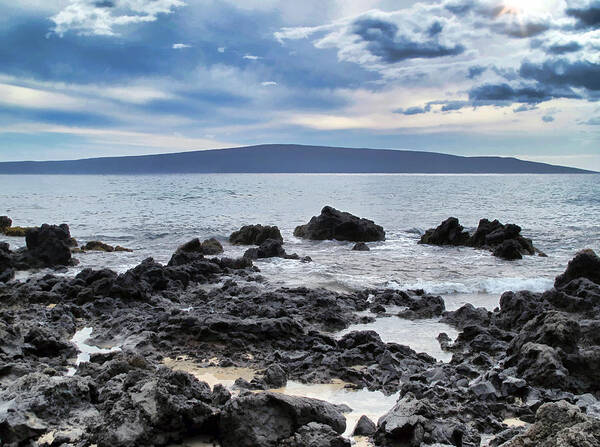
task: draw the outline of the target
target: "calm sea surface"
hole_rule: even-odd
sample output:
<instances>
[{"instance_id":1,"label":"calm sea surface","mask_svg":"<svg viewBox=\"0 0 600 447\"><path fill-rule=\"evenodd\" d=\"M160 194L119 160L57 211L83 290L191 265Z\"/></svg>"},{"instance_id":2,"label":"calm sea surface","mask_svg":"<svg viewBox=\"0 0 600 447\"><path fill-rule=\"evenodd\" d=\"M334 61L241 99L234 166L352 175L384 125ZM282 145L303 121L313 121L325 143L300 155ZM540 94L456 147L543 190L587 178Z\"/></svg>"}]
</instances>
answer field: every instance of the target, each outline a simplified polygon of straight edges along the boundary
<instances>
[{"instance_id":1,"label":"calm sea surface","mask_svg":"<svg viewBox=\"0 0 600 447\"><path fill-rule=\"evenodd\" d=\"M11 216L15 225L31 226L43 223L69 223L72 233L81 243L97 239L135 249L134 253L93 253L77 255L82 264L71 270L73 274L85 267L107 267L120 271L130 268L149 256L165 264L178 245L194 237L216 237L224 243L226 256L240 256L246 248L229 246L226 241L229 234L244 224L260 223L280 226L288 252L312 256L314 263L304 264L296 261L277 259L258 261L258 266L271 283L290 285L322 286L341 291L364 287L418 288L444 296L450 310L468 302L494 308L502 291L527 289L539 292L547 289L577 251L587 247L600 250L600 175L279 175L199 174L194 175L126 176L0 176L0 213ZM488 252L466 248L446 248L417 245L421 233L450 216L456 216L466 228L474 229L481 217L517 224L549 258L530 257L514 262L498 260ZM350 243L304 241L293 237L293 229L318 214L325 204L374 220L386 229L387 241L371 244L371 252L352 252ZM14 247L25 245L23 238L5 238Z\"/></svg>"}]
</instances>

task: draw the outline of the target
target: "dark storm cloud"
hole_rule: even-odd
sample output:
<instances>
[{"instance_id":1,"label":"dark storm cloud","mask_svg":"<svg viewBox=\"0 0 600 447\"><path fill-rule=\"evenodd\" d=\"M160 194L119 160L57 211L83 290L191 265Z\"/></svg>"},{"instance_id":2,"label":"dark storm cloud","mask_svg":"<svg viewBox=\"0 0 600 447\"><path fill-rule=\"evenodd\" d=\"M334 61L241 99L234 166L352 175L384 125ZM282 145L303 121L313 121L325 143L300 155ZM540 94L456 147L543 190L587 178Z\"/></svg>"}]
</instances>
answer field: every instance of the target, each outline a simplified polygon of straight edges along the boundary
<instances>
[{"instance_id":1,"label":"dark storm cloud","mask_svg":"<svg viewBox=\"0 0 600 447\"><path fill-rule=\"evenodd\" d=\"M470 79L474 79L478 77L484 73L487 69L487 67L481 66L473 66L468 69L468 73L467 77Z\"/></svg>"},{"instance_id":2,"label":"dark storm cloud","mask_svg":"<svg viewBox=\"0 0 600 447\"><path fill-rule=\"evenodd\" d=\"M567 15L577 19L578 21L577 26L584 28L596 28L600 27L600 1L596 1L592 0L587 7L581 8L570 8L565 11Z\"/></svg>"},{"instance_id":3,"label":"dark storm cloud","mask_svg":"<svg viewBox=\"0 0 600 447\"><path fill-rule=\"evenodd\" d=\"M580 51L583 47L582 45L575 41L563 44L555 44L547 47L546 52L550 54L559 55Z\"/></svg>"},{"instance_id":4,"label":"dark storm cloud","mask_svg":"<svg viewBox=\"0 0 600 447\"><path fill-rule=\"evenodd\" d=\"M115 3L113 1L107 0L103 0L105 1L97 1L93 3L94 6L98 8L113 8L115 7Z\"/></svg>"},{"instance_id":5,"label":"dark storm cloud","mask_svg":"<svg viewBox=\"0 0 600 447\"><path fill-rule=\"evenodd\" d=\"M394 63L409 59L420 58L433 58L456 55L462 54L465 50L464 45L445 46L436 39L432 39L424 41L413 40L405 35L399 34L399 30L396 24L376 18L358 19L353 25L353 33L362 38L367 44L367 50L372 54L379 57L384 61L388 63Z\"/></svg>"},{"instance_id":6,"label":"dark storm cloud","mask_svg":"<svg viewBox=\"0 0 600 447\"><path fill-rule=\"evenodd\" d=\"M487 84L475 87L469 91L469 98L474 105L493 105L506 106L515 103L537 104L543 102L556 98L579 98L576 94L570 90L555 90L547 88L542 85L513 87L505 83L500 84Z\"/></svg>"},{"instance_id":7,"label":"dark storm cloud","mask_svg":"<svg viewBox=\"0 0 600 447\"><path fill-rule=\"evenodd\" d=\"M545 85L560 87L582 87L592 91L600 91L600 64L584 60L576 61L570 61L566 59L552 59L539 64L526 61L522 63L519 72L520 76L526 79L533 79Z\"/></svg>"}]
</instances>

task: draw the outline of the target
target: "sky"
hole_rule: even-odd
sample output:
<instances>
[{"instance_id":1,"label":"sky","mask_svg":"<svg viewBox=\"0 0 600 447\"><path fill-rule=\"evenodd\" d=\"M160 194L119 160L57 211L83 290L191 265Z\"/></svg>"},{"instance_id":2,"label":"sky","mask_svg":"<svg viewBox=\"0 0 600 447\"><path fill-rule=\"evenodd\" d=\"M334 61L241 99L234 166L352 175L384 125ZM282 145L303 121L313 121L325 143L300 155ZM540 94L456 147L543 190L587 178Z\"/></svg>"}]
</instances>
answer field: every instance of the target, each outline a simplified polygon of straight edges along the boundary
<instances>
[{"instance_id":1,"label":"sky","mask_svg":"<svg viewBox=\"0 0 600 447\"><path fill-rule=\"evenodd\" d=\"M274 143L419 150L465 155L497 155L600 170L600 0L286 0L0 0L0 161L66 159L173 152Z\"/></svg>"}]
</instances>

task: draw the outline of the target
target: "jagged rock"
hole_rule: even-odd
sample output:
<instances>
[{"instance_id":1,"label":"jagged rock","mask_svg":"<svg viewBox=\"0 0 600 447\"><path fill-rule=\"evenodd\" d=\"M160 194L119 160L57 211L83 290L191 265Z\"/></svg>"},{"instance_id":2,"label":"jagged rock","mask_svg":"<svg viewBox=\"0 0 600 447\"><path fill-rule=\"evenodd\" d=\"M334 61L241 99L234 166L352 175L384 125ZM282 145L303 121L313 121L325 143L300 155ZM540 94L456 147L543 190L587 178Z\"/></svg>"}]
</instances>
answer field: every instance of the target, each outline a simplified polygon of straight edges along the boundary
<instances>
[{"instance_id":1,"label":"jagged rock","mask_svg":"<svg viewBox=\"0 0 600 447\"><path fill-rule=\"evenodd\" d=\"M12 219L11 219L7 216L0 216L0 232L1 232L7 228L11 227L12 225Z\"/></svg>"},{"instance_id":2,"label":"jagged rock","mask_svg":"<svg viewBox=\"0 0 600 447\"><path fill-rule=\"evenodd\" d=\"M463 424L456 420L445 419L440 415L442 408L434 408L428 401L417 399L412 393L408 393L399 399L395 406L386 414L379 419L375 438L379 446L404 446L417 447L423 444L430 444L435 443L474 447L479 445L480 437L476 430Z\"/></svg>"},{"instance_id":3,"label":"jagged rock","mask_svg":"<svg viewBox=\"0 0 600 447\"><path fill-rule=\"evenodd\" d=\"M502 224L498 220L490 221L486 219L481 219L476 231L471 235L461 226L457 218L450 217L436 228L427 230L420 240L420 244L466 246L491 250L493 255L508 260L521 259L523 254L530 255L538 253L542 256L546 256L534 247L531 240L520 235L521 228L513 224Z\"/></svg>"},{"instance_id":4,"label":"jagged rock","mask_svg":"<svg viewBox=\"0 0 600 447\"><path fill-rule=\"evenodd\" d=\"M232 233L229 238L230 243L234 245L260 245L268 239L272 239L283 243L283 238L278 227L276 226L264 226L259 224L257 225L248 225L244 226L239 230Z\"/></svg>"},{"instance_id":5,"label":"jagged rock","mask_svg":"<svg viewBox=\"0 0 600 447\"><path fill-rule=\"evenodd\" d=\"M593 250L588 249L580 252L568 263L568 267L564 273L556 277L554 286L557 288L564 288L571 280L579 278L586 278L595 283L600 285L600 259Z\"/></svg>"},{"instance_id":6,"label":"jagged rock","mask_svg":"<svg viewBox=\"0 0 600 447\"><path fill-rule=\"evenodd\" d=\"M341 436L328 425L312 422L299 428L296 434L289 438L283 441L279 446L283 447L350 447L351 445L350 441Z\"/></svg>"},{"instance_id":7,"label":"jagged rock","mask_svg":"<svg viewBox=\"0 0 600 447\"><path fill-rule=\"evenodd\" d=\"M353 436L372 436L377 432L377 427L375 423L365 415L362 415L359 419L353 431Z\"/></svg>"},{"instance_id":8,"label":"jagged rock","mask_svg":"<svg viewBox=\"0 0 600 447\"><path fill-rule=\"evenodd\" d=\"M286 255L285 249L283 248L281 243L277 240L273 239L267 239L266 241L262 242L258 248L251 248L247 250L244 254L244 258L255 259L263 258L280 257L285 257Z\"/></svg>"},{"instance_id":9,"label":"jagged rock","mask_svg":"<svg viewBox=\"0 0 600 447\"><path fill-rule=\"evenodd\" d=\"M329 206L325 206L321 211L321 215L312 217L307 224L296 227L294 234L297 237L313 240L334 240L358 242L369 242L385 240L385 232L381 226L375 224L373 221L358 217L346 212L339 211Z\"/></svg>"},{"instance_id":10,"label":"jagged rock","mask_svg":"<svg viewBox=\"0 0 600 447\"><path fill-rule=\"evenodd\" d=\"M469 235L459 223L458 219L454 217L451 217L444 221L436 228L427 230L421 238L419 243L423 244L438 245L452 245L454 246L467 245L469 239Z\"/></svg>"},{"instance_id":11,"label":"jagged rock","mask_svg":"<svg viewBox=\"0 0 600 447\"><path fill-rule=\"evenodd\" d=\"M218 240L214 238L203 240L202 245L202 250L205 255L214 255L218 254L223 253L224 250L222 244Z\"/></svg>"},{"instance_id":12,"label":"jagged rock","mask_svg":"<svg viewBox=\"0 0 600 447\"><path fill-rule=\"evenodd\" d=\"M29 266L29 268L42 267L50 267L72 265L70 246L71 235L67 224L61 224L60 226L44 224L40 227L31 229L26 232L26 241L27 249L21 253L17 264Z\"/></svg>"},{"instance_id":13,"label":"jagged rock","mask_svg":"<svg viewBox=\"0 0 600 447\"><path fill-rule=\"evenodd\" d=\"M264 383L273 388L280 388L284 387L287 383L287 375L283 368L278 364L273 364L268 367L265 372L264 377Z\"/></svg>"},{"instance_id":14,"label":"jagged rock","mask_svg":"<svg viewBox=\"0 0 600 447\"><path fill-rule=\"evenodd\" d=\"M584 415L579 408L564 401L554 403L548 403L541 406L536 413L536 422L522 433L504 443L501 447L527 447L531 446L558 447L595 447L600 446L600 420Z\"/></svg>"},{"instance_id":15,"label":"jagged rock","mask_svg":"<svg viewBox=\"0 0 600 447\"><path fill-rule=\"evenodd\" d=\"M370 251L370 250L369 246L365 243L364 242L360 242L356 244L355 244L352 249L354 251Z\"/></svg>"},{"instance_id":16,"label":"jagged rock","mask_svg":"<svg viewBox=\"0 0 600 447\"><path fill-rule=\"evenodd\" d=\"M511 239L509 240L505 240L493 250L493 255L500 258L507 260L517 260L522 259L521 250L521 245L515 240Z\"/></svg>"},{"instance_id":17,"label":"jagged rock","mask_svg":"<svg viewBox=\"0 0 600 447\"><path fill-rule=\"evenodd\" d=\"M10 281L14 276L15 272L13 267L13 263L12 254L9 248L9 243L0 243L0 283Z\"/></svg>"},{"instance_id":18,"label":"jagged rock","mask_svg":"<svg viewBox=\"0 0 600 447\"><path fill-rule=\"evenodd\" d=\"M220 433L223 447L274 447L280 445L282 441L291 437L303 426L313 422L329 426L338 434L344 433L346 425L345 418L334 405L319 400L300 397L295 397L269 392L255 393L242 395L227 402L222 411L220 422Z\"/></svg>"}]
</instances>

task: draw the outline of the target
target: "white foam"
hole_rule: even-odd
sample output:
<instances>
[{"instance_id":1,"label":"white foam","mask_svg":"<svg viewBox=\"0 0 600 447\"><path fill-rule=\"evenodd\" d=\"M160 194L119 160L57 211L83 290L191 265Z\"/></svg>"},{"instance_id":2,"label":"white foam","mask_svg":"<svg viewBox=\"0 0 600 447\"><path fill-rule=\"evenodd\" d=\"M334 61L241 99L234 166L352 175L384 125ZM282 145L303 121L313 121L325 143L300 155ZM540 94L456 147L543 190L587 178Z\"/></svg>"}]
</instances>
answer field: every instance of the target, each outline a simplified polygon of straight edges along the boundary
<instances>
[{"instance_id":1,"label":"white foam","mask_svg":"<svg viewBox=\"0 0 600 447\"><path fill-rule=\"evenodd\" d=\"M511 277L503 277L501 278L482 278L469 280L464 282L442 281L431 281L419 280L409 283L401 284L396 281L392 281L388 282L388 287L404 290L413 289L422 289L431 294L474 294L479 293L496 294L500 294L506 291L513 291L528 290L532 292L543 292L553 287L553 279L541 277L533 278Z\"/></svg>"}]
</instances>

